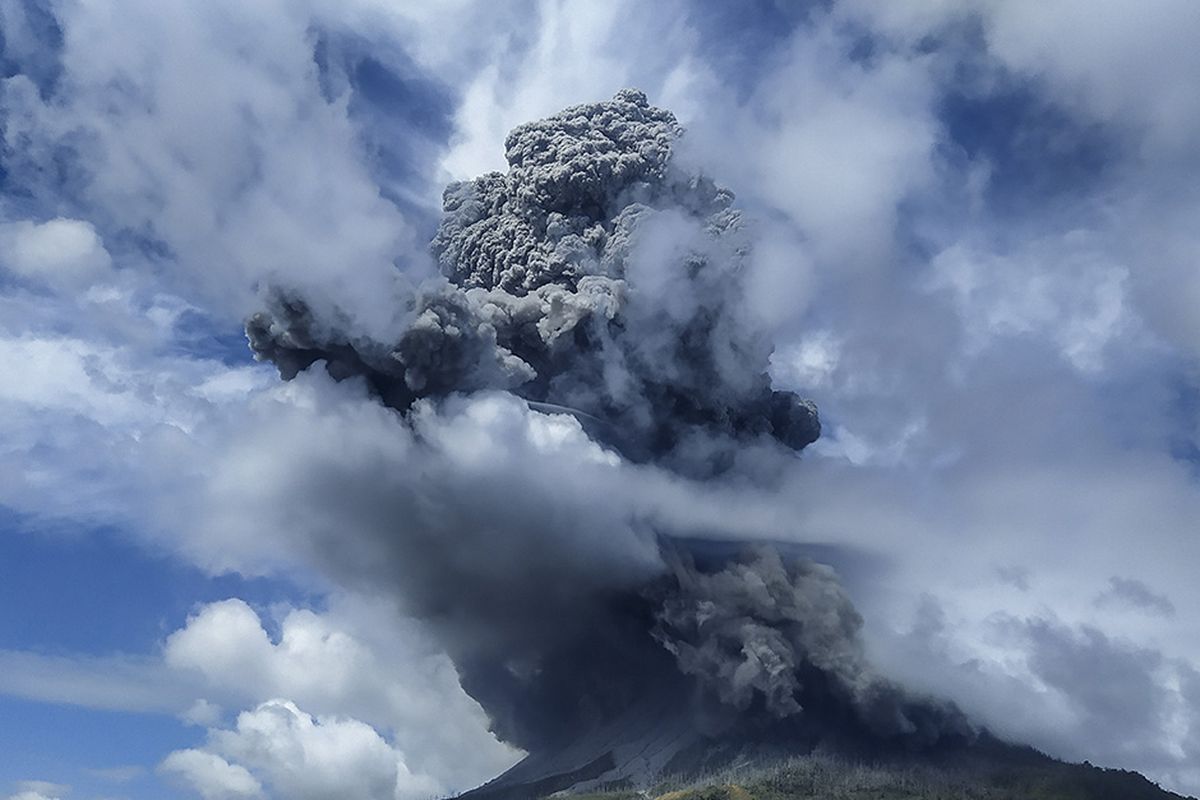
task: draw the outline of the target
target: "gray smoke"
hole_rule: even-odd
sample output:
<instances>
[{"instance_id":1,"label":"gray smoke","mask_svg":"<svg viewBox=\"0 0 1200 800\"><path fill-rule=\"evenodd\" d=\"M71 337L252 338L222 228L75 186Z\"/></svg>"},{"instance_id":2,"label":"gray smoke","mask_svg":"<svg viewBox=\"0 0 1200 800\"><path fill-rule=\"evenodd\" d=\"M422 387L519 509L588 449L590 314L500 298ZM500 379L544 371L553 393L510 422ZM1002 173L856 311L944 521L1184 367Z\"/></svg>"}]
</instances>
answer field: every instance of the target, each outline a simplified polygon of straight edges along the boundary
<instances>
[{"instance_id":1,"label":"gray smoke","mask_svg":"<svg viewBox=\"0 0 1200 800\"><path fill-rule=\"evenodd\" d=\"M749 244L730 192L677 164L672 151L682 132L671 113L650 106L643 93L626 89L607 102L577 106L514 130L505 141L509 170L449 186L432 250L443 275L398 301L405 321L392 341L378 341L355 332L352 310L317 311L321 304L281 286L245 327L252 349L290 379L320 361L334 379L362 379L381 402L405 416L414 436L412 458L425 460L366 512L360 481L345 479L343 518L373 515L369 528L383 531L355 561L353 543L332 540L327 551L349 579L373 580L394 590L411 611L433 622L455 660L465 687L487 710L500 737L529 750L553 747L622 715L652 692L718 708L732 727L754 719L847 719L875 736L936 739L942 729L963 732L957 711L920 703L872 673L861 650L860 619L831 569L762 548L747 558L699 568L684 545L605 499L613 469L511 451L506 457L529 466L465 476L437 445L439 432L463 417L464 394L489 399L504 391L523 399L534 414L572 414L585 432L630 470L682 480L736 483L781 466L820 434L813 403L772 388L767 368L772 346L744 299Z\"/></svg>"},{"instance_id":2,"label":"gray smoke","mask_svg":"<svg viewBox=\"0 0 1200 800\"><path fill-rule=\"evenodd\" d=\"M790 392L772 391L767 370L771 347L745 306L742 284L748 248L731 193L672 164L672 144L682 132L671 114L649 106L644 93L626 90L608 102L578 106L514 130L505 142L510 171L451 185L444 194L444 218L431 246L446 280L423 287L409 302L409 323L393 342L379 342L352 336L346 326L316 320L304 299L279 291L268 310L249 319L246 332L256 356L275 362L286 380L320 359L336 378L363 374L385 403L404 411L417 399L490 388L511 391L528 400L570 409L620 432L613 444L634 461L654 460L695 475L712 474L726 468L740 441L769 437L796 451L818 438L816 407Z\"/></svg>"},{"instance_id":3,"label":"gray smoke","mask_svg":"<svg viewBox=\"0 0 1200 800\"><path fill-rule=\"evenodd\" d=\"M744 712L756 706L778 720L805 713L804 700L815 695L826 701L833 691L871 735L886 738L907 737L917 744L931 744L944 734L968 735L969 726L951 705L912 696L874 672L864 654L860 633L863 621L831 567L802 558L784 559L776 548L758 544L715 571L698 570L687 552L676 551L673 560L674 584L656 613L655 638L675 656L679 670L698 679L699 685L726 706ZM817 686L805 686L807 679L815 679Z\"/></svg>"},{"instance_id":4,"label":"gray smoke","mask_svg":"<svg viewBox=\"0 0 1200 800\"><path fill-rule=\"evenodd\" d=\"M732 564L717 572L707 575L682 562L676 566L678 591L666 598L658 614L657 638L675 655L682 672L696 676L728 705L744 711L760 695L770 713L780 718L803 711L799 701L801 679L798 670L805 661L850 688L871 680L856 636L863 622L831 569L805 560L785 565L776 550L761 548L746 562Z\"/></svg>"}]
</instances>

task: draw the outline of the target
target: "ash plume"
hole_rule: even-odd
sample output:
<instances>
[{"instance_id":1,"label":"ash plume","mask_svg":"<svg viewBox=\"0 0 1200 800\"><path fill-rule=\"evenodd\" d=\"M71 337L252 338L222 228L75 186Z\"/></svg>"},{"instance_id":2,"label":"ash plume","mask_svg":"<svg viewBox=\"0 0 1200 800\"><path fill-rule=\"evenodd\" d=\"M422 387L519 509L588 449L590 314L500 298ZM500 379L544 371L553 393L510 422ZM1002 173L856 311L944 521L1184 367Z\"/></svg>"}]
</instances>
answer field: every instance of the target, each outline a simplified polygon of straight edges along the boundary
<instances>
[{"instance_id":1,"label":"ash plume","mask_svg":"<svg viewBox=\"0 0 1200 800\"><path fill-rule=\"evenodd\" d=\"M854 688L863 678L864 665L856 635L863 622L830 568L806 561L785 565L776 550L762 548L748 561L733 564L713 574L704 574L683 563L676 565L678 590L665 599L657 615L656 637L676 658L682 672L694 675L730 706L744 710L760 695L767 711L778 718L801 712L799 667L805 659L823 671L836 676L843 685Z\"/></svg>"},{"instance_id":2,"label":"ash plume","mask_svg":"<svg viewBox=\"0 0 1200 800\"><path fill-rule=\"evenodd\" d=\"M386 342L355 331L352 309L321 310L320 300L279 286L245 328L253 351L289 380L318 364L336 380L355 379L404 420L405 460L382 497L362 498L363 478L320 489L341 504L328 515L348 528L375 531L366 543L331 536L322 551L346 580L371 581L394 592L410 612L431 621L456 663L464 688L482 704L500 737L535 754L616 726L632 725L651 696L695 735L772 730L812 730L812 720L887 740L931 742L970 730L956 709L911 696L873 672L862 652L861 619L831 569L764 546L714 566L697 566L684 543L622 506L623 484L658 481L727 485L779 467L820 435L813 403L772 387L767 368L772 346L744 295L751 244L729 191L678 164L673 154L682 130L671 113L651 106L643 93L625 89L610 101L581 105L513 130L504 144L510 169L447 187L443 219L430 247L443 275L395 301L404 322ZM472 454L466 465L454 437L473 435L498 443L485 464Z\"/></svg>"},{"instance_id":3,"label":"ash plume","mask_svg":"<svg viewBox=\"0 0 1200 800\"><path fill-rule=\"evenodd\" d=\"M797 451L819 437L816 406L792 393L772 390L767 370L771 346L746 307L741 286L748 247L731 194L705 177L674 167L671 147L682 131L670 113L651 107L643 93L626 89L608 102L578 106L514 130L505 141L510 171L450 185L444 193L444 217L431 248L447 280L422 287L408 302L408 324L391 343L366 340L314 317L305 299L280 291L268 310L249 319L246 332L256 356L275 362L286 379L322 359L333 376L363 375L387 405L404 411L420 398L492 388L511 391L527 400L559 406L602 421L620 434L616 445L628 459L665 463L693 474L711 474L724 468L740 441L767 437Z\"/></svg>"}]
</instances>

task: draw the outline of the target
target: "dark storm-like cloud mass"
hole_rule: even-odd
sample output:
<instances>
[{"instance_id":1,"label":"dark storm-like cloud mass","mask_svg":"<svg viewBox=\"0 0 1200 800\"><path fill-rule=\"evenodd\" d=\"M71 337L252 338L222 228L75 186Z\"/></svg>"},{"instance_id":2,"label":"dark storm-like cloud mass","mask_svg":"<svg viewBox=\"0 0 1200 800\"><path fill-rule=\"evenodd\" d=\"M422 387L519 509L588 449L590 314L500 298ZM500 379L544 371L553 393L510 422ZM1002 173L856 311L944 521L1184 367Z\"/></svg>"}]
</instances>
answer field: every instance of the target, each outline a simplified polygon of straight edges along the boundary
<instances>
[{"instance_id":1,"label":"dark storm-like cloud mass","mask_svg":"<svg viewBox=\"0 0 1200 800\"><path fill-rule=\"evenodd\" d=\"M1148 613L1169 617L1175 616L1176 608L1169 598L1152 590L1144 583L1135 579L1113 576L1109 582L1109 587L1095 598L1094 603L1100 608L1125 605Z\"/></svg>"},{"instance_id":2,"label":"dark storm-like cloud mass","mask_svg":"<svg viewBox=\"0 0 1200 800\"><path fill-rule=\"evenodd\" d=\"M747 719L775 720L805 715L808 702L841 707L874 735L935 741L943 731L968 731L951 706L925 706L869 668L860 639L862 621L832 570L766 547L699 567L677 536L696 532L658 526L626 505L630 481L744 481L781 468L820 433L815 406L793 393L773 390L768 373L772 346L745 304L749 244L731 194L703 175L683 170L671 157L682 131L672 114L650 105L643 93L626 89L608 101L579 106L514 129L505 142L510 170L450 185L432 251L445 279L424 284L402 301L405 323L394 341L379 341L356 332L352 308L321 315L316 304L287 287L276 287L270 307L247 321L247 335L258 358L273 361L287 380L318 364L336 380L363 380L377 400L405 416L412 437L403 471L384 498L356 497L356 485L314 486L310 497L330 496L350 530L374 531L378 541L322 544L325 559L349 579L392 587L409 611L434 623L460 672L464 688L484 706L501 738L533 752L549 750L623 718L650 695L704 700L710 733L737 728ZM499 445L467 455L455 441L475 428Z\"/></svg>"},{"instance_id":3,"label":"dark storm-like cloud mass","mask_svg":"<svg viewBox=\"0 0 1200 800\"><path fill-rule=\"evenodd\" d=\"M767 372L771 346L746 309L741 291L748 243L730 194L702 175L683 172L670 161L671 145L682 132L671 114L650 106L642 93L627 90L608 102L574 107L543 121L520 126L506 140L509 171L449 186L444 197L445 214L432 248L447 281L425 285L409 302L409 323L394 342L358 339L342 325L314 318L306 301L282 288L272 309L251 318L246 329L256 355L275 362L286 379L320 359L335 377L363 374L388 405L405 410L416 398L489 388L510 390L529 400L564 407L617 431L608 441L634 460L668 460L699 474L719 470L737 441L770 436L791 449L803 448L820 434L815 407L792 393L772 390Z\"/></svg>"}]
</instances>

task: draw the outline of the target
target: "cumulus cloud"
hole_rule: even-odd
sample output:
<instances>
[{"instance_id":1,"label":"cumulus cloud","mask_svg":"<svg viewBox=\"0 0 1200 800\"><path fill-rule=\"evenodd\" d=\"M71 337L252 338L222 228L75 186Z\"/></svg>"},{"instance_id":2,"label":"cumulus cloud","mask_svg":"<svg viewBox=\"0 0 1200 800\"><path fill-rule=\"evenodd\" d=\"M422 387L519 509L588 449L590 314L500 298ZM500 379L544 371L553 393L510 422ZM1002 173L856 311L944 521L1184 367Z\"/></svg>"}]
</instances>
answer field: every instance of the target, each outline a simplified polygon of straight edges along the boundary
<instances>
[{"instance_id":1,"label":"cumulus cloud","mask_svg":"<svg viewBox=\"0 0 1200 800\"><path fill-rule=\"evenodd\" d=\"M78 287L101 275L111 267L112 262L93 226L86 221L58 218L39 224L27 221L0 224L0 266L21 277L52 284Z\"/></svg>"},{"instance_id":2,"label":"cumulus cloud","mask_svg":"<svg viewBox=\"0 0 1200 800\"><path fill-rule=\"evenodd\" d=\"M879 33L915 40L928 35L944 35L965 21L975 21L989 54L1017 73L1043 83L1058 99L1074 109L1133 130L1155 148L1180 148L1182 132L1200 125L1195 99L1182 92L1177 77L1195 63L1195 52L1187 46L1188 33L1200 24L1195 8L1185 2L1164 2L1147 13L1133 5L1122 5L1103 17L1094 15L1084 2L1067 2L1050 9L1023 8L984 0L968 3L927 3L918 8L887 8L854 0L840 5L848 17L867 21ZM1156 47L1165 56L1162 60L1143 58L1146 46Z\"/></svg>"},{"instance_id":3,"label":"cumulus cloud","mask_svg":"<svg viewBox=\"0 0 1200 800\"><path fill-rule=\"evenodd\" d=\"M278 641L271 640L258 614L243 601L231 599L206 605L164 641L164 663L173 670L202 677L195 690L235 706L256 705L284 695L311 713L323 716L347 715L368 731L393 731L394 745L403 752L394 759L402 773L450 790L468 788L512 762L513 753L486 733L482 712L460 690L455 670L418 628L385 609L361 600L345 599L335 611L324 614L294 608L280 619ZM193 723L216 729L220 716L209 701L201 701L203 713L188 712Z\"/></svg>"},{"instance_id":4,"label":"cumulus cloud","mask_svg":"<svg viewBox=\"0 0 1200 800\"><path fill-rule=\"evenodd\" d=\"M376 800L415 796L425 797L439 793L443 788L427 776L413 775L404 765L403 758L369 726L357 720L342 718L315 719L288 700L269 701L239 715L234 729L209 731L209 746L248 765L262 774L280 796L315 799L344 794Z\"/></svg>"},{"instance_id":5,"label":"cumulus cloud","mask_svg":"<svg viewBox=\"0 0 1200 800\"><path fill-rule=\"evenodd\" d=\"M410 773L404 757L373 728L361 721L342 716L314 718L289 700L274 699L239 714L233 728L209 728L206 746L171 752L158 767L159 771L173 776L205 798L251 798L269 796L296 798L322 798L345 795L382 800L410 797L427 797L444 793L447 787L427 775Z\"/></svg>"},{"instance_id":6,"label":"cumulus cloud","mask_svg":"<svg viewBox=\"0 0 1200 800\"><path fill-rule=\"evenodd\" d=\"M250 772L240 765L231 764L219 755L195 749L189 749L171 752L159 766L159 771L175 777L206 800L234 800L238 798L263 798L263 789L260 783Z\"/></svg>"},{"instance_id":7,"label":"cumulus cloud","mask_svg":"<svg viewBox=\"0 0 1200 800\"><path fill-rule=\"evenodd\" d=\"M306 609L277 609L280 617L267 621L242 600L231 599L202 606L183 626L166 637L160 654L52 657L21 651L0 652L0 692L36 700L127 712L173 713L208 732L208 745L174 752L158 768L208 797L255 796L264 792L293 798L289 775L317 776L326 788L347 771L370 766L372 793L385 784L404 794L427 796L467 790L512 764L520 755L487 732L485 715L460 687L457 672L439 648L412 621L401 618L389 604L362 597L339 596L322 614ZM141 774L137 766L90 771L104 780L123 781ZM265 624L278 629L277 640L266 633ZM228 717L222 709L250 709ZM274 702L286 694L296 700Z\"/></svg>"}]
</instances>

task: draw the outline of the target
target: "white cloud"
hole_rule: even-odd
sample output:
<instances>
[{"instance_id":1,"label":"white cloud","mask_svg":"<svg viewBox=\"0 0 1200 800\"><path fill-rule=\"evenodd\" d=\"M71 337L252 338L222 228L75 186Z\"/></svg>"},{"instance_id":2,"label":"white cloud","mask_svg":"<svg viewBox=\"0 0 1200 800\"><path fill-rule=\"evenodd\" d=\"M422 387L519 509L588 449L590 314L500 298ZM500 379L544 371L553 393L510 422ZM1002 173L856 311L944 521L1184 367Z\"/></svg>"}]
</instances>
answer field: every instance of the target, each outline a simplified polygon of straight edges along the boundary
<instances>
[{"instance_id":1,"label":"white cloud","mask_svg":"<svg viewBox=\"0 0 1200 800\"><path fill-rule=\"evenodd\" d=\"M263 371L246 368L227 369L220 361L154 354L92 338L46 335L0 336L0 368L21 379L6 381L0 392L0 427L4 440L0 462L0 502L49 525L66 520L119 524L149 533L144 490L168 477L155 466L169 462L180 439L188 439L188 431L240 404L266 377Z\"/></svg>"},{"instance_id":2,"label":"white cloud","mask_svg":"<svg viewBox=\"0 0 1200 800\"><path fill-rule=\"evenodd\" d=\"M0 402L68 415L80 415L107 427L145 426L171 421L168 410L160 407L151 396L137 390L149 383L167 378L121 362L122 352L85 341L65 338L43 339L30 337L21 339L0 339L0 369L7 374L23 374L24 380L7 383L0 392Z\"/></svg>"},{"instance_id":3,"label":"white cloud","mask_svg":"<svg viewBox=\"0 0 1200 800\"><path fill-rule=\"evenodd\" d=\"M402 780L436 781L439 786L462 790L486 779L513 761L514 753L486 732L486 719L458 686L457 675L445 656L412 625L379 606L359 599L344 598L326 615L298 609L289 610L280 618L278 642L271 641L257 613L239 599L208 604L166 640L164 662L178 672L198 671L210 696L226 697L228 704L259 704L276 697L289 697L306 710L323 718L349 717L368 730L389 730L402 755L392 758ZM204 724L214 728L215 719Z\"/></svg>"},{"instance_id":4,"label":"white cloud","mask_svg":"<svg viewBox=\"0 0 1200 800\"><path fill-rule=\"evenodd\" d=\"M17 783L17 793L10 796L7 800L59 800L69 793L72 788L68 785L41 780L24 780Z\"/></svg>"},{"instance_id":5,"label":"white cloud","mask_svg":"<svg viewBox=\"0 0 1200 800\"><path fill-rule=\"evenodd\" d=\"M263 789L258 780L242 766L230 763L216 754L196 749L189 749L171 752L159 766L160 772L177 777L183 783L193 789L205 800L238 800L242 798L260 798L264 796Z\"/></svg>"},{"instance_id":6,"label":"white cloud","mask_svg":"<svg viewBox=\"0 0 1200 800\"><path fill-rule=\"evenodd\" d=\"M828 385L837 366L840 355L840 344L830 331L815 331L800 341L787 347L777 349L771 359L772 376L776 385L794 387L803 391L808 391Z\"/></svg>"},{"instance_id":7,"label":"white cloud","mask_svg":"<svg viewBox=\"0 0 1200 800\"><path fill-rule=\"evenodd\" d=\"M951 698L993 730L1061 756L1144 770L1174 785L1196 753L1185 737L1200 721L1200 709L1181 691L1179 678L1200 663L1200 626L1167 614L1150 614L1136 605L1095 604L1094 597L1110 588L1113 574L1154 587L1154 601L1165 607L1187 608L1200 600L1185 565L1200 556L1194 541L1180 536L1181 522L1200 512L1200 493L1185 467L1165 459L1107 451L1086 467L1070 457L1053 459L1040 450L1036 461L988 465L986 457L961 460L939 477L909 468L844 468L824 458L795 483L796 525L810 539L837 543L884 560L886 568L863 579L849 575L854 595L867 621L871 650L885 672L912 686ZM1143 693L1152 702L1136 720L1116 703L1123 695L1136 705ZM1093 665L1071 667L1075 679L1065 680L1059 667L1073 658ZM1003 577L1012 564L1020 565L1022 580L1014 584ZM1172 708L1179 725L1164 725L1166 708ZM1099 719L1122 719L1119 726Z\"/></svg>"},{"instance_id":8,"label":"white cloud","mask_svg":"<svg viewBox=\"0 0 1200 800\"><path fill-rule=\"evenodd\" d=\"M222 716L222 710L220 706L203 698L198 698L189 706L178 715L181 720L190 725L205 727L213 726L218 723Z\"/></svg>"},{"instance_id":9,"label":"white cloud","mask_svg":"<svg viewBox=\"0 0 1200 800\"><path fill-rule=\"evenodd\" d=\"M855 257L863 247L881 248L890 244L900 201L932 178L931 156L937 133L931 110L932 90L928 67L920 58L893 58L874 68L851 66L834 56L841 43L826 33L811 39L798 35L788 62L760 89L763 111L779 121L777 129L765 131L754 151L762 198L788 213L809 236L824 258ZM878 258L879 250L865 253Z\"/></svg>"},{"instance_id":10,"label":"white cloud","mask_svg":"<svg viewBox=\"0 0 1200 800\"><path fill-rule=\"evenodd\" d=\"M1102 369L1106 349L1119 339L1126 346L1133 344L1139 331L1136 319L1128 307L1128 269L1113 263L1080 232L1067 232L1059 242L1035 242L1011 258L991 252L974 252L957 245L940 252L931 262L931 288L951 293L966 335L966 347L978 353L997 336L1021 336L1052 341L1066 360L1079 370L1096 372Z\"/></svg>"},{"instance_id":11,"label":"white cloud","mask_svg":"<svg viewBox=\"0 0 1200 800\"><path fill-rule=\"evenodd\" d=\"M315 18L303 5L215 3L176 14L150 1L116 14L106 4L67 5L56 10L64 33L61 88L53 101L44 101L30 82L21 76L7 80L8 143L22 155L9 161L15 178L33 181L35 193L57 191L41 184L37 168L68 141L88 179L76 199L94 210L87 221L102 230L137 231L167 252L168 267L156 275L159 285L199 301L229 321L254 310L256 284L286 277L291 285L305 285L355 312L364 329L379 331L389 325L396 310L387 303L397 278L391 261L398 256L419 257L422 248L411 241L411 228L395 207L380 196L349 120L345 99L325 99L319 85L309 32ZM136 15L138 25L128 25L126 14Z\"/></svg>"},{"instance_id":12,"label":"white cloud","mask_svg":"<svg viewBox=\"0 0 1200 800\"><path fill-rule=\"evenodd\" d=\"M520 754L495 740L479 707L464 694L450 661L412 623L399 618L387 603L338 595L327 612L279 608L279 641L270 639L258 614L239 599L205 605L165 641L161 656L49 656L17 651L0 651L0 693L44 701L112 710L176 714L208 730L208 745L170 753L159 771L179 778L206 798L254 797L263 794L260 781L280 797L424 797L472 788L512 764ZM221 727L223 716L213 697L227 707L246 708L230 730ZM138 775L134 766L96 776L118 781ZM273 700L285 693L299 702Z\"/></svg>"},{"instance_id":13,"label":"white cloud","mask_svg":"<svg viewBox=\"0 0 1200 800\"><path fill-rule=\"evenodd\" d=\"M1191 42L1200 25L1200 11L1188 0L1172 0L1148 6L1129 2L1112 4L1098 15L1094 6L1081 0L1069 0L1046 6L989 0L911 4L884 4L849 0L838 5L840 13L883 34L916 43L926 36L945 36L950 27L972 17L978 22L988 54L1022 77L1041 82L1060 104L1128 129L1142 137L1150 152L1181 151L1190 147L1190 135L1200 123L1200 103L1179 78L1200 68L1200 60Z\"/></svg>"},{"instance_id":14,"label":"white cloud","mask_svg":"<svg viewBox=\"0 0 1200 800\"><path fill-rule=\"evenodd\" d=\"M194 666L206 674L236 676L239 681L249 685L261 685L266 677L262 672L271 667L270 661L274 648L260 622L258 615L245 603L239 600L228 600L203 607L197 615L190 618L185 628L168 637L165 647L165 658L168 664L177 668Z\"/></svg>"},{"instance_id":15,"label":"white cloud","mask_svg":"<svg viewBox=\"0 0 1200 800\"><path fill-rule=\"evenodd\" d=\"M111 259L94 227L86 221L58 218L40 224L27 221L0 224L0 266L22 277L75 289L104 275L112 266Z\"/></svg>"},{"instance_id":16,"label":"white cloud","mask_svg":"<svg viewBox=\"0 0 1200 800\"><path fill-rule=\"evenodd\" d=\"M1200 56L1193 45L1193 36L1200 27L1200 9L1186 0L1143 6L1133 3L1118 4L1099 15L1089 3L1074 0L1043 8L1000 2L983 3L990 51L1015 68L1047 80L1068 103L1078 103L1097 116L1145 129L1150 145L1175 147L1191 147L1191 135L1200 125L1200 102L1178 77L1200 70ZM1156 58L1146 58L1148 52L1156 53Z\"/></svg>"},{"instance_id":17,"label":"white cloud","mask_svg":"<svg viewBox=\"0 0 1200 800\"><path fill-rule=\"evenodd\" d=\"M206 746L169 753L158 768L160 772L176 775L207 800L265 796L264 783L274 797L314 800L332 797L354 797L369 800L398 800L411 797L429 797L445 793L446 786L427 775L413 773L406 764L404 754L392 747L374 728L356 719L340 716L314 718L289 700L268 700L239 715L232 729L210 728Z\"/></svg>"},{"instance_id":18,"label":"white cloud","mask_svg":"<svg viewBox=\"0 0 1200 800\"><path fill-rule=\"evenodd\" d=\"M154 712L171 712L186 703L195 689L166 673L161 664L152 658L115 655L100 657L76 657L15 650L0 650L0 693L46 702L77 705L97 709Z\"/></svg>"},{"instance_id":19,"label":"white cloud","mask_svg":"<svg viewBox=\"0 0 1200 800\"><path fill-rule=\"evenodd\" d=\"M466 83L456 119L456 131L452 145L442 160L442 169L449 178L462 180L505 166L502 144L508 131L520 123L543 117L567 106L610 98L617 90L636 84L654 98L680 83L692 66L686 54L694 42L676 2L650 7L627 1L599 4L578 0L541 0L537 3L536 22L527 32L529 41L516 52L494 54L492 59L478 62L477 72ZM524 15L515 25L528 25L529 15ZM636 16L638 25L628 24Z\"/></svg>"},{"instance_id":20,"label":"white cloud","mask_svg":"<svg viewBox=\"0 0 1200 800\"><path fill-rule=\"evenodd\" d=\"M368 800L433 796L443 791L443 787L427 776L412 774L404 764L403 755L394 750L373 728L357 720L343 717L314 718L287 700L271 700L240 714L234 729L209 731L209 747L249 766L264 776L278 796L306 800L340 796L359 797Z\"/></svg>"}]
</instances>

